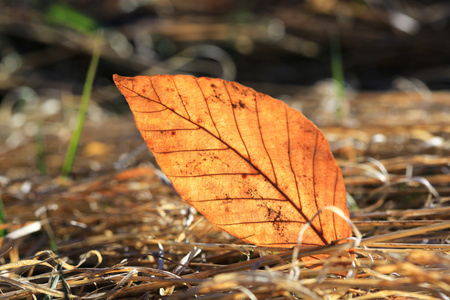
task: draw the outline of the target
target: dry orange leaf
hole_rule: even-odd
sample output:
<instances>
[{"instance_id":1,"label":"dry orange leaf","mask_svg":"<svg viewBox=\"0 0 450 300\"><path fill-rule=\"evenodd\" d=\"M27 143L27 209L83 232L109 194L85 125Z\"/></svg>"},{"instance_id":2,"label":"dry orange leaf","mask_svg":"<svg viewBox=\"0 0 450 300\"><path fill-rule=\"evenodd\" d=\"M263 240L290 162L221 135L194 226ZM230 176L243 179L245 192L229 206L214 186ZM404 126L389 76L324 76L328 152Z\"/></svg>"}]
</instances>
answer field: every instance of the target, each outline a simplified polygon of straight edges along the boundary
<instances>
[{"instance_id":1,"label":"dry orange leaf","mask_svg":"<svg viewBox=\"0 0 450 300\"><path fill-rule=\"evenodd\" d=\"M128 102L134 115L137 127L164 173L168 176L181 197L190 203L211 222L225 231L250 243L262 246L291 248L297 244L301 228L311 220L321 207L333 205L341 209L348 216L345 188L341 172L330 151L327 141L319 130L299 112L292 109L282 102L237 83L209 78L199 78L183 75L140 76L132 78L114 75L115 83ZM350 227L343 219L328 210L323 210L303 235L302 245L324 245L351 235Z\"/></svg>"}]
</instances>

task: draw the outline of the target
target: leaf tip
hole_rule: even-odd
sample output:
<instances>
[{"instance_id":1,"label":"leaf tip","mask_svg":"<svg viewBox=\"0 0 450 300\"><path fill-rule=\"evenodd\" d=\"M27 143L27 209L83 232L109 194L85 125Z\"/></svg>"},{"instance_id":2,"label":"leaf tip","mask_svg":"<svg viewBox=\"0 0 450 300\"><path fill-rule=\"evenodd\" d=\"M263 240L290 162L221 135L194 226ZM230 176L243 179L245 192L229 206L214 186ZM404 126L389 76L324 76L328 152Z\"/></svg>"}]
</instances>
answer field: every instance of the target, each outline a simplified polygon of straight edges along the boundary
<instances>
[{"instance_id":1,"label":"leaf tip","mask_svg":"<svg viewBox=\"0 0 450 300\"><path fill-rule=\"evenodd\" d=\"M113 80L117 88L123 93L123 88L130 88L132 85L133 78L132 77L128 77L117 75L119 74L114 74L113 76Z\"/></svg>"},{"instance_id":2,"label":"leaf tip","mask_svg":"<svg viewBox=\"0 0 450 300\"><path fill-rule=\"evenodd\" d=\"M122 81L124 77L121 76L117 74L113 74L113 80L117 86L121 81Z\"/></svg>"}]
</instances>

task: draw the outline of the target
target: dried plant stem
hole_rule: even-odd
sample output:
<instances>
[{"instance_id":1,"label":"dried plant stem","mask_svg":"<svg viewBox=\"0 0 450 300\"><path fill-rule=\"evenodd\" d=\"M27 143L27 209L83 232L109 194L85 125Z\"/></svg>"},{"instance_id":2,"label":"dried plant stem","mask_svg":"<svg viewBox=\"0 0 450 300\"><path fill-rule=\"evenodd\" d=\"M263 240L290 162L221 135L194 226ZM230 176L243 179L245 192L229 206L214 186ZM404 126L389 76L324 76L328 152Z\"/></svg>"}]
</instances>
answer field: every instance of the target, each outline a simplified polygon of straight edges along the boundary
<instances>
[{"instance_id":1,"label":"dried plant stem","mask_svg":"<svg viewBox=\"0 0 450 300\"><path fill-rule=\"evenodd\" d=\"M432 231L444 230L445 229L450 228L450 221L445 221L440 223L416 228L394 232L390 233L371 237L363 239L361 243L363 245L367 245L373 243L387 241L395 239L402 238L415 235L423 234Z\"/></svg>"}]
</instances>

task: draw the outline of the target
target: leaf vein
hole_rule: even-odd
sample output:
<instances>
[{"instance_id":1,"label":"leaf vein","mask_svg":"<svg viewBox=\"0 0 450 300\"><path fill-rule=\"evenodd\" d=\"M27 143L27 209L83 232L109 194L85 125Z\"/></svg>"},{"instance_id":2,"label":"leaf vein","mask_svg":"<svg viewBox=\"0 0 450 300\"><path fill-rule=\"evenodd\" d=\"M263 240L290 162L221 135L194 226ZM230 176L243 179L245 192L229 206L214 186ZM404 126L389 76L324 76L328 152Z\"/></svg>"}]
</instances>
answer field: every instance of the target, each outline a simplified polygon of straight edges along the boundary
<instances>
[{"instance_id":1,"label":"leaf vein","mask_svg":"<svg viewBox=\"0 0 450 300\"><path fill-rule=\"evenodd\" d=\"M253 197L245 198L240 197L238 198L226 198L208 199L194 200L190 200L190 202L205 202L231 200L262 200L279 201L283 201L285 202L290 200L284 199L266 198L251 198Z\"/></svg>"},{"instance_id":2,"label":"leaf vein","mask_svg":"<svg viewBox=\"0 0 450 300\"><path fill-rule=\"evenodd\" d=\"M339 172L336 172L335 181L333 197L333 202L332 202L335 207L336 204L335 202L336 198L336 192L338 180L338 176ZM336 229L336 222L337 215L333 213L333 228ZM334 230L333 229L335 238L334 240L336 240L338 239L336 230Z\"/></svg>"},{"instance_id":3,"label":"leaf vein","mask_svg":"<svg viewBox=\"0 0 450 300\"><path fill-rule=\"evenodd\" d=\"M179 131L186 131L197 130L202 129L199 127L197 128L183 128L165 129L139 129L140 131L149 132L162 132Z\"/></svg>"},{"instance_id":4,"label":"leaf vein","mask_svg":"<svg viewBox=\"0 0 450 300\"><path fill-rule=\"evenodd\" d=\"M230 150L230 148L226 147L228 148L207 149L185 149L181 150L165 151L158 152L156 151L152 151L153 153L160 154L166 154L184 152L208 151L215 151L226 150Z\"/></svg>"},{"instance_id":5,"label":"leaf vein","mask_svg":"<svg viewBox=\"0 0 450 300\"><path fill-rule=\"evenodd\" d=\"M277 221L271 220L264 220L262 221L251 221L243 222L229 223L219 224L221 223L216 223L217 226L230 226L256 224L271 223L275 222L280 223L293 223L306 224L306 222L305 221L291 220L275 220Z\"/></svg>"},{"instance_id":6,"label":"leaf vein","mask_svg":"<svg viewBox=\"0 0 450 300\"><path fill-rule=\"evenodd\" d=\"M297 193L299 206L300 211L302 208L302 206L300 194L298 185L299 185L297 176L293 169L292 165L291 148L290 141L291 143L290 138L289 121L287 112L287 108L285 105L285 110L286 126L287 130L288 148L288 155L290 167L295 179L295 185Z\"/></svg>"},{"instance_id":7,"label":"leaf vein","mask_svg":"<svg viewBox=\"0 0 450 300\"><path fill-rule=\"evenodd\" d=\"M253 165L251 166L254 166L253 163L251 163L251 159L250 154L247 148L247 146L244 141L241 133L239 128L232 102L231 96L227 87L225 83L224 82L224 87L228 95L232 109L234 119L235 123L237 129L242 142L246 150L249 162ZM256 167L255 168L256 170Z\"/></svg>"},{"instance_id":8,"label":"leaf vein","mask_svg":"<svg viewBox=\"0 0 450 300\"><path fill-rule=\"evenodd\" d=\"M206 105L208 110L208 113L216 131L220 140L222 140L221 135L217 127L210 110L208 102L206 98L203 90L201 86L198 81L198 79L199 78L195 77L195 80L198 86L198 87L202 94Z\"/></svg>"},{"instance_id":9,"label":"leaf vein","mask_svg":"<svg viewBox=\"0 0 450 300\"><path fill-rule=\"evenodd\" d=\"M273 164L272 158L271 158L266 146L264 140L261 128L260 120L259 116L257 96L254 92L253 95L254 93L255 106L257 119L259 132L263 147L270 162L272 169L273 174L275 179L275 184L278 185L277 174L276 176L275 170Z\"/></svg>"},{"instance_id":10,"label":"leaf vein","mask_svg":"<svg viewBox=\"0 0 450 300\"><path fill-rule=\"evenodd\" d=\"M258 173L212 173L210 174L191 175L167 175L168 177L175 178L190 178L203 177L216 176L239 175L249 175L258 176L262 174Z\"/></svg>"},{"instance_id":11,"label":"leaf vein","mask_svg":"<svg viewBox=\"0 0 450 300\"><path fill-rule=\"evenodd\" d=\"M162 105L166 107L167 109L168 107L164 104L162 103L160 98L154 87L153 80L152 82L152 77L149 77L149 81L153 91L154 91L156 96L158 100L159 101L152 100L154 99L147 98L147 96L144 96L145 99L149 100ZM140 96L142 95L137 94Z\"/></svg>"},{"instance_id":12,"label":"leaf vein","mask_svg":"<svg viewBox=\"0 0 450 300\"><path fill-rule=\"evenodd\" d=\"M187 115L189 120L191 120L190 114L189 113L183 100L176 83L173 77L171 77L172 80L176 90L179 97L179 99Z\"/></svg>"},{"instance_id":13,"label":"leaf vein","mask_svg":"<svg viewBox=\"0 0 450 300\"><path fill-rule=\"evenodd\" d=\"M318 131L315 131L316 135L314 149L312 163L312 172L313 184L314 204L316 208L316 212L320 211L319 210L316 193L316 181L317 183L315 176L316 173L315 166L316 159L317 145L319 134L318 136ZM319 213L317 217L318 217L320 226L320 228L322 231L323 234L323 228L321 218L321 214Z\"/></svg>"},{"instance_id":14,"label":"leaf vein","mask_svg":"<svg viewBox=\"0 0 450 300\"><path fill-rule=\"evenodd\" d=\"M167 107L161 110L153 111L132 111L135 113L142 113L144 114L149 113L147 114L153 113L157 113L162 112L168 109Z\"/></svg>"}]
</instances>

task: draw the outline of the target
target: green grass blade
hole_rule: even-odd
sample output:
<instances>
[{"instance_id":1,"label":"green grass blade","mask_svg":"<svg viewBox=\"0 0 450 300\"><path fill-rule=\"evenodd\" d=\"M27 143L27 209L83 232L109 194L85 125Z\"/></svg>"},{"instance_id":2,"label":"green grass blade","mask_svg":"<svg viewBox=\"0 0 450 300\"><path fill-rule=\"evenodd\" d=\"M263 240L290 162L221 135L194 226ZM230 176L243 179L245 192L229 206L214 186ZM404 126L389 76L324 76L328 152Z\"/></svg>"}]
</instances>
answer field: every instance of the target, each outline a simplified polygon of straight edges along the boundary
<instances>
[{"instance_id":1,"label":"green grass blade","mask_svg":"<svg viewBox=\"0 0 450 300\"><path fill-rule=\"evenodd\" d=\"M60 258L60 254L58 246L56 241L56 237L50 223L44 220L43 225L43 226L49 238L49 242L51 250ZM65 281L63 272L62 271L62 266L57 265L56 268L58 268L58 272L59 274L57 275L52 279L51 286L52 289L56 289L58 282L61 281L62 287L64 294L64 299L70 300L69 299L69 291L67 288L67 284L63 281ZM44 296L44 300L48 300L52 299L52 297L48 295ZM47 216L45 219L48 220Z\"/></svg>"},{"instance_id":2,"label":"green grass blade","mask_svg":"<svg viewBox=\"0 0 450 300\"><path fill-rule=\"evenodd\" d=\"M342 121L346 119L348 114L346 106L347 107L345 91L345 84L343 67L340 42L339 35L333 33L330 38L331 40L331 66L332 76L335 88L337 101L338 101L337 110L336 112L339 120Z\"/></svg>"},{"instance_id":3,"label":"green grass blade","mask_svg":"<svg viewBox=\"0 0 450 300\"><path fill-rule=\"evenodd\" d=\"M62 169L62 175L67 176L72 170L73 165L78 147L88 106L90 98L92 88L97 68L100 55L100 42L98 42L94 50L89 68L87 74L85 82L80 105L74 129L71 138ZM100 34L98 38L100 41Z\"/></svg>"},{"instance_id":4,"label":"green grass blade","mask_svg":"<svg viewBox=\"0 0 450 300\"><path fill-rule=\"evenodd\" d=\"M43 126L39 125L37 134L36 135L35 139L36 159L36 166L39 174L42 175L46 175L47 173L47 167L45 159L46 158L46 154L45 137L43 131Z\"/></svg>"},{"instance_id":5,"label":"green grass blade","mask_svg":"<svg viewBox=\"0 0 450 300\"><path fill-rule=\"evenodd\" d=\"M57 27L68 27L72 29L80 32L87 33L95 32L95 30L99 28L99 24L92 18L70 5L62 3L52 3L49 7L45 14L45 18L49 24L51 24Z\"/></svg>"},{"instance_id":6,"label":"green grass blade","mask_svg":"<svg viewBox=\"0 0 450 300\"><path fill-rule=\"evenodd\" d=\"M7 223L6 214L5 210L4 209L3 201L1 195L0 196L0 224L4 224ZM0 229L0 237L2 238L6 236L7 232L5 229Z\"/></svg>"}]
</instances>

